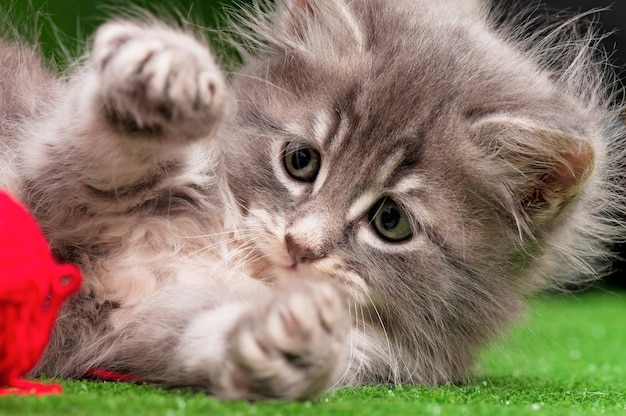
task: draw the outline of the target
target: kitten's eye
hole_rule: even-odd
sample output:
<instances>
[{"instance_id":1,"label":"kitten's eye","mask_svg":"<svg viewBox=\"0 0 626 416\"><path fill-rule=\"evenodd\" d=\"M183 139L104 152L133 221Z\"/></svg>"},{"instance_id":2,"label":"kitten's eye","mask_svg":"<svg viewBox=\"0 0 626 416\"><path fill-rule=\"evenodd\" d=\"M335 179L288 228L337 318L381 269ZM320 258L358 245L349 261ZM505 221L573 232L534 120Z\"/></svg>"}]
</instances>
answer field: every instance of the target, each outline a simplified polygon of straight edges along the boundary
<instances>
[{"instance_id":1,"label":"kitten's eye","mask_svg":"<svg viewBox=\"0 0 626 416\"><path fill-rule=\"evenodd\" d=\"M413 233L410 223L406 215L400 207L391 199L387 198L383 198L376 204L370 212L369 219L370 223L378 235L383 239L390 242L401 242L407 240L412 237Z\"/></svg>"},{"instance_id":2,"label":"kitten's eye","mask_svg":"<svg viewBox=\"0 0 626 416\"><path fill-rule=\"evenodd\" d=\"M283 164L288 174L293 178L299 181L308 182L314 182L320 169L321 158L319 152L312 148L302 144L294 142L290 142L286 146L283 153Z\"/></svg>"}]
</instances>

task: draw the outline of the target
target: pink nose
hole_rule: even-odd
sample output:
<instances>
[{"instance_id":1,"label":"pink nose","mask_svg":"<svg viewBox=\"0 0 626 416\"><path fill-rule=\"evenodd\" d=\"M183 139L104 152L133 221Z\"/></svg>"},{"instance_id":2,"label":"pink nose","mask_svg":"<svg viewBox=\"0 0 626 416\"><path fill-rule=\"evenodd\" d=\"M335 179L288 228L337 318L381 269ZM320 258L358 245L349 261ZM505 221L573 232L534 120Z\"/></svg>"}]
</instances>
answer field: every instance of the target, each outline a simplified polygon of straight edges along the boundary
<instances>
[{"instance_id":1,"label":"pink nose","mask_svg":"<svg viewBox=\"0 0 626 416\"><path fill-rule=\"evenodd\" d=\"M285 236L285 240L287 247L287 249L290 255L295 262L301 262L305 259L315 259L319 258L323 256L323 254L317 253L310 249L311 248L304 247L296 242L292 235L288 234Z\"/></svg>"}]
</instances>

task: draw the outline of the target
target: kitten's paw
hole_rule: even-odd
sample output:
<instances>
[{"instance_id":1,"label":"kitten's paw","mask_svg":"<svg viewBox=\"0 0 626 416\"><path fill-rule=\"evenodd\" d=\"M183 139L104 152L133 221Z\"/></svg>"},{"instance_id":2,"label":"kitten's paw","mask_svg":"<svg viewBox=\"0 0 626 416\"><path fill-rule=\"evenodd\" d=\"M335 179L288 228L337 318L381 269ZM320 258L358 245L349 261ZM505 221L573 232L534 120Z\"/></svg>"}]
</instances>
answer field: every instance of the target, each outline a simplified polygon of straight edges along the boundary
<instances>
[{"instance_id":1,"label":"kitten's paw","mask_svg":"<svg viewBox=\"0 0 626 416\"><path fill-rule=\"evenodd\" d=\"M306 399L314 397L326 390L336 377L344 356L349 325L347 310L341 295L333 285L327 282L307 282L297 284L276 296L263 310L243 321L236 330L224 367L220 383L223 397L233 399Z\"/></svg>"},{"instance_id":2,"label":"kitten's paw","mask_svg":"<svg viewBox=\"0 0 626 416\"><path fill-rule=\"evenodd\" d=\"M99 82L107 114L115 125L126 132L143 132L170 140L185 141L211 135L230 112L230 100L224 80L207 47L191 36L163 26L143 26L128 22L114 22L103 25L97 32L93 52L93 63Z\"/></svg>"}]
</instances>

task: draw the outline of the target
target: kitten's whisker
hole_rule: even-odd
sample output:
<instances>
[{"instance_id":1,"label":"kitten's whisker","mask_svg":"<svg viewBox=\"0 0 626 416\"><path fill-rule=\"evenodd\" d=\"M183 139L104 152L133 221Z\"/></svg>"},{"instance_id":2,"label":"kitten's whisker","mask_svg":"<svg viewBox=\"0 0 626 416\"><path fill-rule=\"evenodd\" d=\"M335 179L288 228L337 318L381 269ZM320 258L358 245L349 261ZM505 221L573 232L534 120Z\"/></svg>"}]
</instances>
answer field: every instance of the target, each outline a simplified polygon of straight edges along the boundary
<instances>
[{"instance_id":1,"label":"kitten's whisker","mask_svg":"<svg viewBox=\"0 0 626 416\"><path fill-rule=\"evenodd\" d=\"M364 311L363 306L355 301L355 310L357 306L360 311L360 320L359 318L360 326L360 332L361 342L367 342L366 337L367 339L366 326L365 315ZM365 351L365 347L360 350L360 352L357 348L357 353L359 353L359 363L358 370L355 374L354 378L357 378L356 383L354 384L358 384L358 378L361 374L367 373L366 365L365 363L367 358Z\"/></svg>"},{"instance_id":2,"label":"kitten's whisker","mask_svg":"<svg viewBox=\"0 0 626 416\"><path fill-rule=\"evenodd\" d=\"M238 200L235 197L234 202L245 212L250 212L250 209L244 205Z\"/></svg>"},{"instance_id":3,"label":"kitten's whisker","mask_svg":"<svg viewBox=\"0 0 626 416\"><path fill-rule=\"evenodd\" d=\"M356 343L360 338L365 338L365 324L363 312L363 308L354 300L355 324L356 336L354 339ZM363 372L364 364L364 358L362 353L359 349L358 344L352 346L351 357L351 361L355 361L358 359L358 364L349 383L353 385L358 383L358 376ZM358 314L360 309L360 315Z\"/></svg>"},{"instance_id":4,"label":"kitten's whisker","mask_svg":"<svg viewBox=\"0 0 626 416\"><path fill-rule=\"evenodd\" d=\"M228 235L232 234L237 236L244 232L252 234L254 230L250 228L248 229L239 229L220 232L214 233L203 234L193 235L175 235L176 238L186 239L207 238L213 237L217 236Z\"/></svg>"},{"instance_id":5,"label":"kitten's whisker","mask_svg":"<svg viewBox=\"0 0 626 416\"><path fill-rule=\"evenodd\" d=\"M372 307L372 308L376 315L376 319L380 325L384 335L387 346L388 355L390 364L390 370L392 374L394 381L398 378L398 372L395 367L397 364L398 360L396 359L386 327L381 315L375 303L368 292L364 291Z\"/></svg>"},{"instance_id":6,"label":"kitten's whisker","mask_svg":"<svg viewBox=\"0 0 626 416\"><path fill-rule=\"evenodd\" d=\"M358 378L364 368L363 357L358 348L358 341L365 333L361 334L362 326L364 322L362 315L362 307L361 310L361 316L359 316L359 307L356 302L352 300L348 302L348 310L352 324L350 328L349 338L349 356L348 363L342 375L338 380L333 387L340 385L354 385L358 384ZM357 359L360 361L355 365Z\"/></svg>"},{"instance_id":7,"label":"kitten's whisker","mask_svg":"<svg viewBox=\"0 0 626 416\"><path fill-rule=\"evenodd\" d=\"M350 347L348 364L341 378L342 381L347 378L351 371L352 366L356 359L356 347L355 342L358 338L359 332L358 319L356 309L356 302L350 301L348 304L348 309L350 321L355 323L350 325L349 342L349 349ZM352 385L354 380L350 379L347 384ZM355 376L356 372L353 372L352 378L356 377ZM355 336L353 336L353 331L355 331ZM354 304L354 312L353 309L353 302Z\"/></svg>"},{"instance_id":8,"label":"kitten's whisker","mask_svg":"<svg viewBox=\"0 0 626 416\"><path fill-rule=\"evenodd\" d=\"M378 216L383 208L386 201L387 201L387 197L384 197L382 201L379 204L376 212L371 216L371 220L368 221L368 224L371 225L373 224L375 218L378 217Z\"/></svg>"},{"instance_id":9,"label":"kitten's whisker","mask_svg":"<svg viewBox=\"0 0 626 416\"><path fill-rule=\"evenodd\" d=\"M235 75L238 77L242 77L252 79L254 80L263 82L266 86L269 86L274 88L293 97L294 96L295 96L293 92L285 89L273 83L267 79L258 76L254 76L247 74L243 74L238 72L228 71L224 71L227 73L231 75Z\"/></svg>"},{"instance_id":10,"label":"kitten's whisker","mask_svg":"<svg viewBox=\"0 0 626 416\"><path fill-rule=\"evenodd\" d=\"M233 274L242 272L247 264L247 260L251 254L249 251L242 259L238 259L239 255L243 252L248 251L242 247L237 247L237 248L230 250L227 255L222 257L219 261L215 263L208 273L211 274L215 273L217 269L221 268L225 266L234 266L232 267L227 267L228 272L230 277ZM232 264L233 259L237 259L236 266Z\"/></svg>"},{"instance_id":11,"label":"kitten's whisker","mask_svg":"<svg viewBox=\"0 0 626 416\"><path fill-rule=\"evenodd\" d=\"M206 245L196 250L192 251L181 257L177 259L176 263L186 260L197 255L201 253L210 251L220 246L239 241L242 237L251 236L255 235L251 233L249 234L235 237L215 242L211 244ZM235 251L235 249L231 249L231 251Z\"/></svg>"},{"instance_id":12,"label":"kitten's whisker","mask_svg":"<svg viewBox=\"0 0 626 416\"><path fill-rule=\"evenodd\" d=\"M229 253L225 256L215 265L214 269L224 264L229 264L230 266L239 266L237 267L233 267L233 272L239 272L246 269L251 262L256 262L267 258L262 251L258 249L259 245L251 242L251 244L241 246L229 251ZM244 252L247 253L242 257L239 255ZM235 265L231 263L235 261Z\"/></svg>"},{"instance_id":13,"label":"kitten's whisker","mask_svg":"<svg viewBox=\"0 0 626 416\"><path fill-rule=\"evenodd\" d=\"M353 359L354 355L353 354L354 349L353 342L354 337L351 335L354 329L354 325L350 325L350 330L348 336L349 337L348 341L349 355L347 364L343 372L337 379L329 388L333 389L339 386L351 385L351 383L346 381L348 375L352 367ZM347 307L348 305L348 315L351 323L353 321L353 317L351 301L349 301Z\"/></svg>"}]
</instances>

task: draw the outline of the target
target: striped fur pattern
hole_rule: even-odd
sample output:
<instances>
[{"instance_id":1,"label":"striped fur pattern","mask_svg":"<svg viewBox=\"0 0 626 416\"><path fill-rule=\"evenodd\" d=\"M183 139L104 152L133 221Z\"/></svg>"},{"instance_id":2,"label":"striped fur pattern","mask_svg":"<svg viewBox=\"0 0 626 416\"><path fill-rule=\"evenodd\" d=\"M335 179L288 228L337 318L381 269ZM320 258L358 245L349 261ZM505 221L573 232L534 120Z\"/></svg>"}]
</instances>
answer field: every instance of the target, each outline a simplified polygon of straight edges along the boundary
<instances>
[{"instance_id":1,"label":"striped fur pattern","mask_svg":"<svg viewBox=\"0 0 626 416\"><path fill-rule=\"evenodd\" d=\"M61 313L52 342L35 373L76 378L95 368L133 373L139 378L171 386L190 386L224 398L306 400L333 387L369 383L440 383L465 380L477 350L522 312L524 295L540 289L596 279L610 259L610 247L623 233L622 167L624 160L621 106L612 104L610 72L597 58L594 35L577 35L576 20L530 34L515 22L501 23L483 2L459 0L283 0L274 5L255 2L235 26L245 64L227 81L202 36L152 20L115 19L99 28L89 52L65 78L54 78L30 49L16 44L0 43L0 184L18 196L38 219L58 259L78 263L84 272L86 284Z\"/></svg>"}]
</instances>

